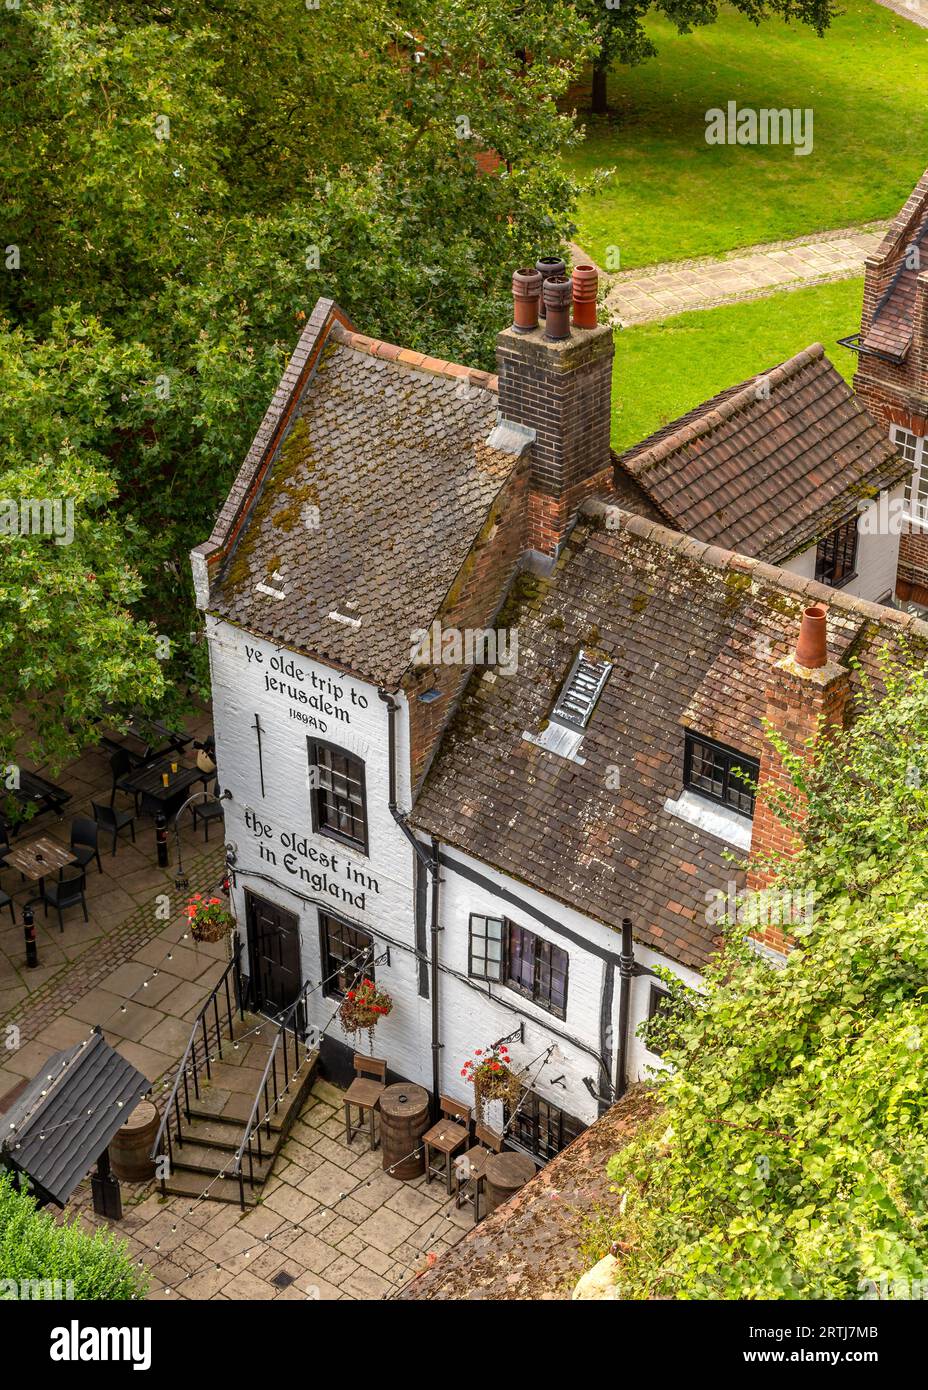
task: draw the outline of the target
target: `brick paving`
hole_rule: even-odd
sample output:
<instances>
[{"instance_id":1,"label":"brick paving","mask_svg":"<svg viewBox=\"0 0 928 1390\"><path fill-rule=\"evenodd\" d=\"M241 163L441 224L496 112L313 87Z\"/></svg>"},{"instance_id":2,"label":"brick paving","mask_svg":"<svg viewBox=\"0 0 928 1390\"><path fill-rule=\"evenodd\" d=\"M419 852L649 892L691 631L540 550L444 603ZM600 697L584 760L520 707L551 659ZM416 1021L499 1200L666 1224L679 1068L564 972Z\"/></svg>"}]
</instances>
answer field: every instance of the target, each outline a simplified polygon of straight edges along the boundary
<instances>
[{"instance_id":1,"label":"brick paving","mask_svg":"<svg viewBox=\"0 0 928 1390\"><path fill-rule=\"evenodd\" d=\"M606 307L624 327L664 319L681 313L766 297L780 292L863 275L865 257L877 246L888 224L876 222L782 242L758 245L729 252L719 259L707 258L654 265L611 275L601 272L608 284ZM574 247L574 257L588 260L581 247Z\"/></svg>"}]
</instances>

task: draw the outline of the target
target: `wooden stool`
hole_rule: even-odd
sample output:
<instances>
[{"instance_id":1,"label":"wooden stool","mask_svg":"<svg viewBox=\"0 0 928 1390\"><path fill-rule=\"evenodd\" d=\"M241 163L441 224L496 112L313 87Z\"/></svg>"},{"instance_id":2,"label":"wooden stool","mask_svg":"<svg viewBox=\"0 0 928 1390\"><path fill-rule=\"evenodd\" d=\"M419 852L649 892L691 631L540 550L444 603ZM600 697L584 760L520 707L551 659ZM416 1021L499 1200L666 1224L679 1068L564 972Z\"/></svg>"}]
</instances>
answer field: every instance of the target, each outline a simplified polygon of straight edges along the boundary
<instances>
[{"instance_id":1,"label":"wooden stool","mask_svg":"<svg viewBox=\"0 0 928 1390\"><path fill-rule=\"evenodd\" d=\"M346 1131L346 1141L350 1145L354 1137L364 1126L364 1115L368 1116L370 1148L375 1149L377 1145L374 1115L379 1105L380 1097L385 1088L386 1060L355 1054L354 1061L355 1078L345 1095L344 1104ZM359 1110L358 1124L352 1125L352 1106Z\"/></svg>"},{"instance_id":2,"label":"wooden stool","mask_svg":"<svg viewBox=\"0 0 928 1390\"><path fill-rule=\"evenodd\" d=\"M430 1184L431 1176L446 1177L448 1195L452 1194L453 1156L468 1143L471 1114L470 1108L442 1094L440 1098L440 1111L444 1118L430 1128L423 1137L425 1160L426 1184ZM442 1157L441 1166L433 1167L431 1161L432 1149Z\"/></svg>"},{"instance_id":3,"label":"wooden stool","mask_svg":"<svg viewBox=\"0 0 928 1390\"><path fill-rule=\"evenodd\" d=\"M474 1225L479 1221L479 1201L485 1178L486 1161L492 1153L500 1153L505 1135L477 1123L475 1127L476 1144L454 1160L455 1180L455 1205L458 1209L466 1203L472 1203L474 1210Z\"/></svg>"}]
</instances>

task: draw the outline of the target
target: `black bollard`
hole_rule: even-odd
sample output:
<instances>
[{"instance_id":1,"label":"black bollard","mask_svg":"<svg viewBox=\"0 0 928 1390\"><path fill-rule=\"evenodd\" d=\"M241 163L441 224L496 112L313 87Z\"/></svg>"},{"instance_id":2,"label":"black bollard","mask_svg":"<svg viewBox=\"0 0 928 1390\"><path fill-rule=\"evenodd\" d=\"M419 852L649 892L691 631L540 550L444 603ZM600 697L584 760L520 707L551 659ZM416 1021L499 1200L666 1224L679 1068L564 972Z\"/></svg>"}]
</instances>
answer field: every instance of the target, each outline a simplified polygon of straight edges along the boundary
<instances>
[{"instance_id":1,"label":"black bollard","mask_svg":"<svg viewBox=\"0 0 928 1390\"><path fill-rule=\"evenodd\" d=\"M37 968L39 964L36 935L33 912L31 906L26 906L23 911L23 922L26 953L26 963L28 968Z\"/></svg>"},{"instance_id":2,"label":"black bollard","mask_svg":"<svg viewBox=\"0 0 928 1390\"><path fill-rule=\"evenodd\" d=\"M169 863L168 850L168 837L167 818L163 812L158 812L155 818L156 834L157 859L158 867L167 868Z\"/></svg>"}]
</instances>

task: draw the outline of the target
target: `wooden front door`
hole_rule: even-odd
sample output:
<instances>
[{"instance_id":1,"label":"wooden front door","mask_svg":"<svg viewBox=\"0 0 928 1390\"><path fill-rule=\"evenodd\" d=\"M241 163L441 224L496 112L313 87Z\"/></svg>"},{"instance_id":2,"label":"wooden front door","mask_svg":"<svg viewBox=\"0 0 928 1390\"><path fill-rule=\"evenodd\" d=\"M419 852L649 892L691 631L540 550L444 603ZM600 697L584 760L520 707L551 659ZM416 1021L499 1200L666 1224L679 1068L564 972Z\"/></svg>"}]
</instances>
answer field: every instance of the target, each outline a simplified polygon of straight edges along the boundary
<instances>
[{"instance_id":1,"label":"wooden front door","mask_svg":"<svg viewBox=\"0 0 928 1390\"><path fill-rule=\"evenodd\" d=\"M246 895L249 948L250 982L252 1008L276 1016L294 1002L301 990L299 921L297 917L249 891Z\"/></svg>"}]
</instances>

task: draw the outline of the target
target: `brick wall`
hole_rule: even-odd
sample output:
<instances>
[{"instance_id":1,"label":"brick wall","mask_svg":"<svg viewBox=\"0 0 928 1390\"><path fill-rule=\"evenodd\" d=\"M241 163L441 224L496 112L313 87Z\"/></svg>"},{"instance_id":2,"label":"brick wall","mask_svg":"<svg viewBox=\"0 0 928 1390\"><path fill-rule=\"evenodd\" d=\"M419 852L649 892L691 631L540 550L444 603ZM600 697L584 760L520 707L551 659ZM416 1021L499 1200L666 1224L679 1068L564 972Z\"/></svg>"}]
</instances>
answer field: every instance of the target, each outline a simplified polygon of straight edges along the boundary
<instances>
[{"instance_id":1,"label":"brick wall","mask_svg":"<svg viewBox=\"0 0 928 1390\"><path fill-rule=\"evenodd\" d=\"M442 628L475 629L490 627L504 599L525 544L525 527L529 466L523 458L498 496L437 616ZM438 664L412 667L402 685L409 702L411 784L415 795L431 762L444 729L455 708L471 670L467 666ZM417 696L435 688L441 692L441 698L424 704Z\"/></svg>"},{"instance_id":2,"label":"brick wall","mask_svg":"<svg viewBox=\"0 0 928 1390\"><path fill-rule=\"evenodd\" d=\"M553 557L582 501L611 481L610 428L612 362L614 351L611 327L602 326L589 330L572 329L570 338L557 343L546 340L542 326L530 334L519 334L509 327L497 339L500 411L504 418L535 430L528 504L528 547Z\"/></svg>"},{"instance_id":3,"label":"brick wall","mask_svg":"<svg viewBox=\"0 0 928 1390\"><path fill-rule=\"evenodd\" d=\"M831 663L817 670L804 669L789 657L776 664L766 695L766 719L791 749L808 759L813 753L804 745L829 727L843 726L849 693L849 675L846 669ZM786 792L799 812L801 824L802 802L777 751L766 741L761 761L751 845L752 860L777 852L791 854L798 848L798 842L789 826L780 819L769 799L770 792ZM792 940L778 925L767 925L752 930L750 936L780 953L789 949ZM762 862L748 868L747 885L750 890L765 887L772 876Z\"/></svg>"}]
</instances>

